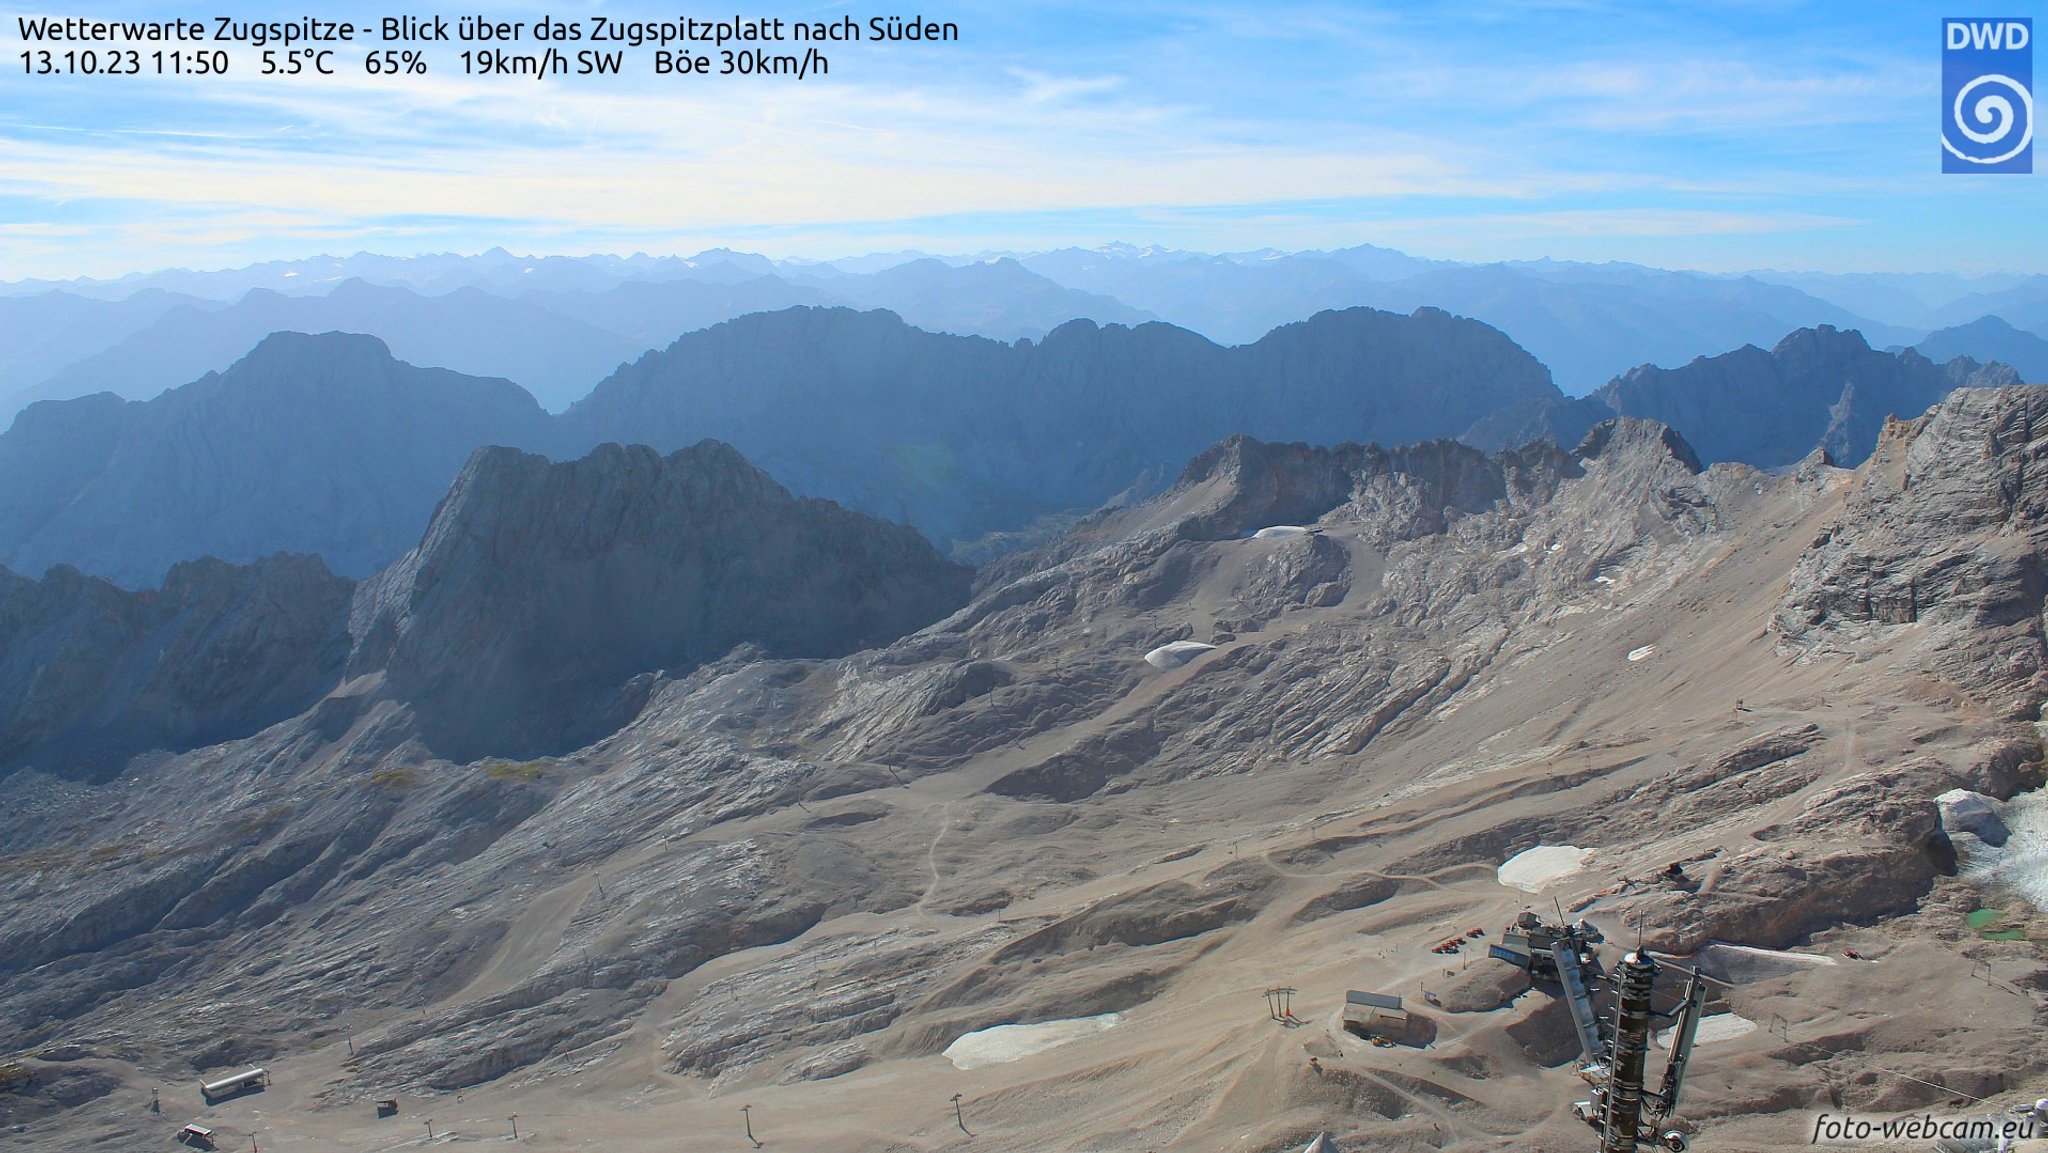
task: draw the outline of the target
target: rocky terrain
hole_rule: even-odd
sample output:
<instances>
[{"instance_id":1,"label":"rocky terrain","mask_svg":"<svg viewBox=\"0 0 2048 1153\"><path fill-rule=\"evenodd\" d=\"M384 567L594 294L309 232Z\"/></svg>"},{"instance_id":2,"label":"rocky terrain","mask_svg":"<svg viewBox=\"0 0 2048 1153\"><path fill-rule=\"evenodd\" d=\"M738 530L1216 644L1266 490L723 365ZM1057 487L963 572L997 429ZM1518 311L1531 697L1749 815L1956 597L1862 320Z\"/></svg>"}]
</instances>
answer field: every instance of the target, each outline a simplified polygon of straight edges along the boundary
<instances>
[{"instance_id":1,"label":"rocky terrain","mask_svg":"<svg viewBox=\"0 0 2048 1153\"><path fill-rule=\"evenodd\" d=\"M719 646L722 615L772 621L778 588L839 589L905 628L889 597L942 604L951 571L875 526L864 543L814 520L720 448L668 459L617 449L578 469L499 451L477 456L417 551L356 593L348 675L311 708L225 743L147 752L94 781L24 767L0 780L0 1049L17 1053L0 1120L46 1149L155 1143L196 1117L234 1141L360 1149L507 1134L544 1148L672 1149L678 1133L824 1149L1288 1149L1327 1129L1344 1148L1586 1149L1562 1006L1480 955L1430 949L1535 904L1685 956L1714 940L1798 953L1734 973L1715 1005L1759 1027L1700 1047L1684 1114L1697 1148L1806 1148L1814 1110L1907 1111L2048 1096L2043 914L1960 870L1975 834L1942 826L1938 795L1966 788L1993 808L2042 785L2042 554L2046 388L1956 391L1921 419L1892 422L1855 471L1816 455L1780 475L1714 464L1661 423L1607 420L1570 450L1540 443L1490 455L1450 440L1322 448L1236 437L1195 454L1160 496L1086 517L1061 536L983 567L964 605L883 644L854 618L817 648ZM644 528L636 494L674 493L728 528L860 550L877 574L838 585L769 545L755 599L720 600L695 533ZM618 729L584 744L537 673L580 661L597 682L642 665ZM1401 993L1424 1024L1415 1044L1372 1047L1336 1024L1347 988ZM979 1029L1099 1017L1063 1046L965 1067L941 1054ZM1533 894L1495 880L1504 859L1536 845L1580 847L1583 865ZM203 1107L194 1080L251 1061L272 1069L269 1092ZM700 664L638 654L626 621L676 639ZM434 714L493 718L470 746L437 738ZM1295 1020L1274 1021L1263 990L1293 988ZM931 596L882 590L902 572ZM2020 932L1980 933L1980 909Z\"/></svg>"}]
</instances>

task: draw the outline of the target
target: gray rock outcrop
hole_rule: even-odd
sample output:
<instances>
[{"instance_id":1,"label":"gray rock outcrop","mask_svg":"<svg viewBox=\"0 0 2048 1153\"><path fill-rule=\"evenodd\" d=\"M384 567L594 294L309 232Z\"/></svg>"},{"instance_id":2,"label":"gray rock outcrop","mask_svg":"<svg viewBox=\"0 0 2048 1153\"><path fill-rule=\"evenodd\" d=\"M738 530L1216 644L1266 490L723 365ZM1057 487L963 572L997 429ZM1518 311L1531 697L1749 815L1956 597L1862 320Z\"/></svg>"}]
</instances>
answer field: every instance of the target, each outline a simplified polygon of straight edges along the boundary
<instances>
[{"instance_id":1,"label":"gray rock outcrop","mask_svg":"<svg viewBox=\"0 0 2048 1153\"><path fill-rule=\"evenodd\" d=\"M2033 720L2048 692L2048 642L2044 642L2044 592L2038 563L2048 539L2048 386L1958 390L1922 418L1889 422L1875 452L1848 489L1839 519L1817 537L1797 562L1772 625L1784 642L1802 651L1850 650L1894 637L1927 668L1986 695L2006 714Z\"/></svg>"},{"instance_id":2,"label":"gray rock outcrop","mask_svg":"<svg viewBox=\"0 0 2048 1153\"><path fill-rule=\"evenodd\" d=\"M797 498L724 444L708 441L664 458L649 448L604 445L582 460L559 464L511 449L480 449L457 479L416 549L362 587L351 612L352 672L384 671L390 691L413 707L430 748L459 761L489 754L527 756L576 748L628 721L639 705L631 678L662 669L679 674L747 643L779 657L825 657L884 644L950 613L967 599L970 571L944 560L913 530L849 512L829 502Z\"/></svg>"},{"instance_id":3,"label":"gray rock outcrop","mask_svg":"<svg viewBox=\"0 0 2048 1153\"><path fill-rule=\"evenodd\" d=\"M1953 789L1937 798L1942 831L1952 837L1959 833L1971 834L1991 846L2003 846L2010 837L2010 830L1999 815L1994 799L1966 789Z\"/></svg>"},{"instance_id":4,"label":"gray rock outcrop","mask_svg":"<svg viewBox=\"0 0 2048 1153\"><path fill-rule=\"evenodd\" d=\"M208 558L174 566L160 589L132 593L67 567L54 568L38 583L0 569L0 773L27 765L60 775L89 777L118 769L127 757L146 749L184 749L243 736L308 709L335 685L349 646L345 625L353 583L332 573L315 557L279 555L241 567Z\"/></svg>"}]
</instances>

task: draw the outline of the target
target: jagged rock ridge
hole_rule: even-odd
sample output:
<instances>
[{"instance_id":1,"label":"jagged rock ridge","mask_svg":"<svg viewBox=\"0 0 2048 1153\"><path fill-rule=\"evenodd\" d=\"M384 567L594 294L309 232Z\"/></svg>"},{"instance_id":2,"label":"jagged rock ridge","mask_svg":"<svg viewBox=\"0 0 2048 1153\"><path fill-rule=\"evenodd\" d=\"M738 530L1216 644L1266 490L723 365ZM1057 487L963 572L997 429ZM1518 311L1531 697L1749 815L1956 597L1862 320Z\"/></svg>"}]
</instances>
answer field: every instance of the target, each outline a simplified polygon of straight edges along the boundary
<instances>
[{"instance_id":1,"label":"jagged rock ridge","mask_svg":"<svg viewBox=\"0 0 2048 1153\"><path fill-rule=\"evenodd\" d=\"M1888 417L1918 415L1957 387L2014 384L2018 379L2005 365L1982 365L1964 356L1939 365L1910 350L1894 355L1871 349L1859 333L1822 326L1793 332L1767 352L1752 346L1669 370L1643 366L1607 384L1596 395L1617 413L1661 421L1682 430L1706 460L1738 460L1766 468L1793 465L1818 445L1844 466L1860 463L1876 444L1878 431Z\"/></svg>"},{"instance_id":2,"label":"jagged rock ridge","mask_svg":"<svg viewBox=\"0 0 2048 1153\"><path fill-rule=\"evenodd\" d=\"M710 440L665 458L645 446L604 445L582 460L561 464L510 449L480 449L459 476L416 549L364 585L351 612L352 671L384 670L391 690L413 706L431 748L461 761L490 754L525 756L576 748L628 720L638 705L625 681L658 670L685 671L745 643L781 657L831 656L886 643L950 612L966 599L970 571L941 559L915 531L848 512L830 502L796 498L726 445Z\"/></svg>"},{"instance_id":3,"label":"jagged rock ridge","mask_svg":"<svg viewBox=\"0 0 2048 1153\"><path fill-rule=\"evenodd\" d=\"M1542 435L1569 442L1597 422L1617 413L1661 422L1680 430L1705 461L1737 461L1765 468L1789 467L1819 447L1842 465L1855 466L1869 454L1887 417L1918 415L1956 388L2013 385L2019 379L2010 367L1958 356L1938 365L1911 348L1888 353L1871 349L1860 333L1823 325L1790 333L1768 351L1752 345L1670 369L1643 364L1584 398L1529 403L1496 411L1473 427L1465 438L1484 447L1517 444Z\"/></svg>"},{"instance_id":4,"label":"jagged rock ridge","mask_svg":"<svg viewBox=\"0 0 2048 1153\"><path fill-rule=\"evenodd\" d=\"M333 687L349 648L345 622L353 582L330 574L317 558L283 555L242 567L210 559L175 565L160 590L132 593L64 566L53 569L38 583L0 569L0 773L28 764L72 776L116 769L129 757L148 748L181 750L243 736L308 709Z\"/></svg>"},{"instance_id":5,"label":"jagged rock ridge","mask_svg":"<svg viewBox=\"0 0 2048 1153\"><path fill-rule=\"evenodd\" d=\"M2048 640L2044 640L2044 583L2041 561L2048 546L2048 386L1958 390L1921 418L1889 421L1866 468L1850 487L1837 519L1823 529L1792 573L1773 628L1801 651L1840 651L1892 643L1945 677L1982 693L2008 716L2034 720L2048 694Z\"/></svg>"}]
</instances>

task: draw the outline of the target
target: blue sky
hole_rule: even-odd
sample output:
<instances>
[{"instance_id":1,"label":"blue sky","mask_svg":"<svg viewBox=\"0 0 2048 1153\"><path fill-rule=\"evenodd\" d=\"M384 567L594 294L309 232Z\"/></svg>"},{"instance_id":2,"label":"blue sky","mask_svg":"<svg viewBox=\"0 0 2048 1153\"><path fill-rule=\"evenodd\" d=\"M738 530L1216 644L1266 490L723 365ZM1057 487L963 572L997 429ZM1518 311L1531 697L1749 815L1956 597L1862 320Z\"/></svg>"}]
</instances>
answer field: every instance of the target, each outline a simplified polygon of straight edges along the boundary
<instances>
[{"instance_id":1,"label":"blue sky","mask_svg":"<svg viewBox=\"0 0 2048 1153\"><path fill-rule=\"evenodd\" d=\"M229 77L24 77L14 12L0 32L0 279L99 275L358 251L688 252L721 244L777 255L835 256L908 247L954 252L1126 241L1214 251L1380 244L1437 258L1618 260L1720 271L1767 267L1835 271L2048 271L2048 176L1944 176L1939 173L1939 18L1955 11L1916 4L1450 4L1010 3L759 7L758 14L811 19L918 12L960 25L960 44L835 46L828 78L621 78L465 78L457 47L433 46L426 77L364 76L358 48L341 53L341 76L284 80L256 76L256 52L239 48ZM471 4L443 15L670 17L698 6ZM168 4L110 4L30 13L115 19L190 14ZM307 13L351 16L336 0L314 0Z\"/></svg>"}]
</instances>

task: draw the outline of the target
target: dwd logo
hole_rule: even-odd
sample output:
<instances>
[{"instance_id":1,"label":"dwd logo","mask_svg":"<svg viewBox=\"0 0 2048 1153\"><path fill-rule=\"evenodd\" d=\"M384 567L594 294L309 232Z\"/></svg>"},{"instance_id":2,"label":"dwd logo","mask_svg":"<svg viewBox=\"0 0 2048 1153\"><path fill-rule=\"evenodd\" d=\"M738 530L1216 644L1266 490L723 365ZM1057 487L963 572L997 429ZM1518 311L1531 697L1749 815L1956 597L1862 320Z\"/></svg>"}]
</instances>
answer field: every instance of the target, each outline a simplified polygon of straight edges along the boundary
<instances>
[{"instance_id":1,"label":"dwd logo","mask_svg":"<svg viewBox=\"0 0 2048 1153\"><path fill-rule=\"evenodd\" d=\"M1943 171L1949 173L2031 173L2033 128L2031 18L1949 18L1943 20L1943 104L1942 119Z\"/></svg>"}]
</instances>

